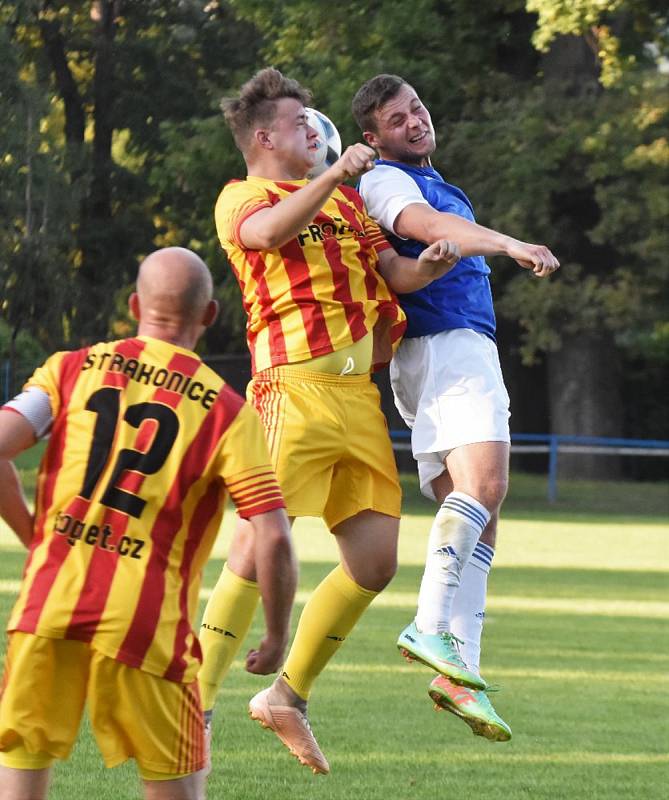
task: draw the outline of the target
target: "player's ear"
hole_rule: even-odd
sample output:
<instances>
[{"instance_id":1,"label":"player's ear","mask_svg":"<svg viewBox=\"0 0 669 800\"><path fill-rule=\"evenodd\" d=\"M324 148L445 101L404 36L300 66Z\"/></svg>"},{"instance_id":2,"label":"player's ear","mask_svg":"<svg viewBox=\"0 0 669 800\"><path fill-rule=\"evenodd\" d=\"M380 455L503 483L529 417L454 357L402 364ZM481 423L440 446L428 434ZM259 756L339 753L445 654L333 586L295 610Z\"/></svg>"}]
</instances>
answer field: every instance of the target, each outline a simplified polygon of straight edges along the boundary
<instances>
[{"instance_id":1,"label":"player's ear","mask_svg":"<svg viewBox=\"0 0 669 800\"><path fill-rule=\"evenodd\" d=\"M376 134L372 131L363 131L363 137L366 143L371 147L376 150L378 150L378 140Z\"/></svg>"},{"instance_id":2,"label":"player's ear","mask_svg":"<svg viewBox=\"0 0 669 800\"><path fill-rule=\"evenodd\" d=\"M271 140L269 130L265 129L257 129L254 133L254 139L258 144L261 147L265 149L273 149L273 144Z\"/></svg>"},{"instance_id":3,"label":"player's ear","mask_svg":"<svg viewBox=\"0 0 669 800\"><path fill-rule=\"evenodd\" d=\"M138 322L140 321L140 307L138 294L134 291L130 296L128 300L128 304L130 312L133 318Z\"/></svg>"},{"instance_id":4,"label":"player's ear","mask_svg":"<svg viewBox=\"0 0 669 800\"><path fill-rule=\"evenodd\" d=\"M218 315L219 311L219 305L217 301L212 299L207 305L205 312L203 316L202 323L205 327L210 327L215 321Z\"/></svg>"}]
</instances>

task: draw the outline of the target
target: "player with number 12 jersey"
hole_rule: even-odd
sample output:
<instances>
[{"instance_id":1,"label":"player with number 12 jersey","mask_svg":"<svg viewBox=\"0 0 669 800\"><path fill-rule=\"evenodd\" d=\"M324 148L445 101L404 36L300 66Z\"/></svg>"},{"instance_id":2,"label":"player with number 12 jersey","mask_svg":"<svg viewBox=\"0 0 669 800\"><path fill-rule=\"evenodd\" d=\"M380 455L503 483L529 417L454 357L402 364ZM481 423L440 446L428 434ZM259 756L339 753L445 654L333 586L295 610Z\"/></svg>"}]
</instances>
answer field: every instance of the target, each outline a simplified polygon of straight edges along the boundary
<instances>
[{"instance_id":1,"label":"player with number 12 jersey","mask_svg":"<svg viewBox=\"0 0 669 800\"><path fill-rule=\"evenodd\" d=\"M150 337L141 336L54 355L27 381L25 395L40 389L48 398L51 413L49 441L39 469L34 536L22 587L7 628L46 637L82 640L104 655L168 680L189 684L195 678L201 658L200 647L191 625L197 606L201 570L210 553L220 525L225 497L229 493L241 517L248 517L285 506L269 460L264 434L255 412L190 350ZM22 411L20 397L4 406Z\"/></svg>"}]
</instances>

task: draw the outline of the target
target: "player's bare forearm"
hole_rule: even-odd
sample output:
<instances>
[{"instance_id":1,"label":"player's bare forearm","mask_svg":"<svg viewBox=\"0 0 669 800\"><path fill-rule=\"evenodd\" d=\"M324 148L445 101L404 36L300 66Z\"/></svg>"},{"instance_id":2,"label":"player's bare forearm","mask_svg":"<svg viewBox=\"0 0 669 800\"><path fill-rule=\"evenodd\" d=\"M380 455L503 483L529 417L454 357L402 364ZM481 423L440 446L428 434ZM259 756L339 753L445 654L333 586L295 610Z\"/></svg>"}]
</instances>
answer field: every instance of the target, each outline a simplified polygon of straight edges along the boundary
<instances>
[{"instance_id":1,"label":"player's bare forearm","mask_svg":"<svg viewBox=\"0 0 669 800\"><path fill-rule=\"evenodd\" d=\"M337 186L348 178L353 177L373 167L374 151L362 144L357 144L348 148L342 155L329 169L271 207L261 209L246 219L240 227L239 236L244 247L255 250L268 250L281 246L297 236L313 220Z\"/></svg>"},{"instance_id":2,"label":"player's bare forearm","mask_svg":"<svg viewBox=\"0 0 669 800\"><path fill-rule=\"evenodd\" d=\"M451 270L460 259L460 251L458 245L446 240L438 240L425 249L417 260L412 259L398 255L394 250L385 250L380 254L379 263L379 270L390 287L399 294L404 294L417 291Z\"/></svg>"},{"instance_id":3,"label":"player's bare forearm","mask_svg":"<svg viewBox=\"0 0 669 800\"><path fill-rule=\"evenodd\" d=\"M430 244L440 238L445 238L456 241L460 247L462 257L506 255L516 260L521 267L531 270L537 277L545 277L559 268L559 261L545 245L539 245L524 242L451 213L438 211L425 204L416 203L408 206L400 213L395 221L395 232L401 236Z\"/></svg>"},{"instance_id":4,"label":"player's bare forearm","mask_svg":"<svg viewBox=\"0 0 669 800\"><path fill-rule=\"evenodd\" d=\"M20 541L26 548L30 546L33 533L33 517L28 507L17 471L11 462L0 458L0 516L15 533Z\"/></svg>"},{"instance_id":5,"label":"player's bare forearm","mask_svg":"<svg viewBox=\"0 0 669 800\"><path fill-rule=\"evenodd\" d=\"M28 547L32 538L33 528L33 518L25 499L19 477L11 459L34 444L35 438L33 427L21 414L9 409L1 409L0 414L0 515L12 529L23 544Z\"/></svg>"},{"instance_id":6,"label":"player's bare forearm","mask_svg":"<svg viewBox=\"0 0 669 800\"><path fill-rule=\"evenodd\" d=\"M251 519L255 532L256 574L265 614L266 632L258 649L249 651L246 661L246 670L258 674L268 674L275 671L281 666L289 636L291 611L297 583L297 563L291 541L289 521L282 509L255 516Z\"/></svg>"},{"instance_id":7,"label":"player's bare forearm","mask_svg":"<svg viewBox=\"0 0 669 800\"><path fill-rule=\"evenodd\" d=\"M244 247L253 250L270 250L281 246L297 236L316 216L338 183L327 171L269 208L264 208L256 212L246 219L240 227L239 236Z\"/></svg>"},{"instance_id":8,"label":"player's bare forearm","mask_svg":"<svg viewBox=\"0 0 669 800\"><path fill-rule=\"evenodd\" d=\"M399 214L394 224L395 232L400 236L430 244L440 239L448 239L458 242L463 257L479 255L488 256L505 254L512 238L455 214L437 211L428 205L416 203L408 206Z\"/></svg>"}]
</instances>

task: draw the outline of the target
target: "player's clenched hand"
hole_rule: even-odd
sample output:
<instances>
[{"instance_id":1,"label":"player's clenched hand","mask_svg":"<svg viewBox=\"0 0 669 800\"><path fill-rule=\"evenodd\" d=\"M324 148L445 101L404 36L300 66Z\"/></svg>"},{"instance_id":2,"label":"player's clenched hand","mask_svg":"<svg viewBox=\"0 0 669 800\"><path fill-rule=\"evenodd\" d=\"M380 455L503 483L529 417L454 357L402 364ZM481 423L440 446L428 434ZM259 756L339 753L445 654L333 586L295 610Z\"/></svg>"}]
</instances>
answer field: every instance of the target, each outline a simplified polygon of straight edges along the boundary
<instances>
[{"instance_id":1,"label":"player's clenched hand","mask_svg":"<svg viewBox=\"0 0 669 800\"><path fill-rule=\"evenodd\" d=\"M338 176L338 181L343 181L349 178L353 178L364 172L371 170L374 166L375 151L360 142L350 146L344 151L339 159L330 167L330 171L334 171Z\"/></svg>"},{"instance_id":2,"label":"player's clenched hand","mask_svg":"<svg viewBox=\"0 0 669 800\"><path fill-rule=\"evenodd\" d=\"M279 641L270 636L265 636L262 640L257 650L252 649L247 653L246 660L246 670L251 673L264 675L276 672L282 664L286 645L284 640Z\"/></svg>"},{"instance_id":3,"label":"player's clenched hand","mask_svg":"<svg viewBox=\"0 0 669 800\"><path fill-rule=\"evenodd\" d=\"M432 280L442 276L451 270L460 259L461 255L459 244L441 238L422 251L418 259L418 265L420 270L429 274Z\"/></svg>"},{"instance_id":4,"label":"player's clenched hand","mask_svg":"<svg viewBox=\"0 0 669 800\"><path fill-rule=\"evenodd\" d=\"M516 241L510 245L507 253L510 257L514 258L521 267L531 270L538 277L544 277L549 275L558 269L560 265L557 259L548 248L542 245L537 245Z\"/></svg>"}]
</instances>

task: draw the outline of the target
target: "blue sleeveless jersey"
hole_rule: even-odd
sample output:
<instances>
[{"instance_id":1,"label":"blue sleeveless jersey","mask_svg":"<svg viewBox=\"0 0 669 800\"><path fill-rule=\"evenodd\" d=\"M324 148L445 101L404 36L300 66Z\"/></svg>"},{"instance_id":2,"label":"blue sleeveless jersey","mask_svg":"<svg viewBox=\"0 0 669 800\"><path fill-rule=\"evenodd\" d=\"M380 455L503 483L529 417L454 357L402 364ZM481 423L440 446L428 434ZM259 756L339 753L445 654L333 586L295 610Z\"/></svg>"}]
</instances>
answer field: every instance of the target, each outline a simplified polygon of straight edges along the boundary
<instances>
[{"instance_id":1,"label":"blue sleeveless jersey","mask_svg":"<svg viewBox=\"0 0 669 800\"><path fill-rule=\"evenodd\" d=\"M417 337L460 328L469 328L486 335L495 341L495 321L489 277L490 270L483 256L465 257L446 275L418 291L399 296L400 303L406 314L408 321L405 337ZM453 213L475 223L473 208L468 198L459 188L444 181L440 174L431 167L418 167L380 159L376 164L392 166L402 170L412 178L431 207L439 211ZM416 259L427 246L419 241L402 239L388 231L388 239L399 254Z\"/></svg>"}]
</instances>

